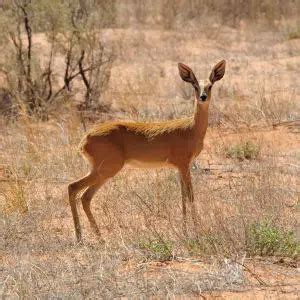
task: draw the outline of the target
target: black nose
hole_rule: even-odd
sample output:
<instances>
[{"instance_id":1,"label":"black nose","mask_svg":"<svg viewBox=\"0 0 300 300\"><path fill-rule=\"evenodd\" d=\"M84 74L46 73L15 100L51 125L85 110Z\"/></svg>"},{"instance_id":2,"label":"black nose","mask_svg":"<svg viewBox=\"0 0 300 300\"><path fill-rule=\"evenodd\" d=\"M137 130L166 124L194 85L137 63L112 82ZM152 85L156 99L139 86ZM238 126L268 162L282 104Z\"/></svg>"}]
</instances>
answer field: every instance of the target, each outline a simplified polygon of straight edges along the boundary
<instances>
[{"instance_id":1,"label":"black nose","mask_svg":"<svg viewBox=\"0 0 300 300\"><path fill-rule=\"evenodd\" d=\"M203 93L200 97L202 101L205 101L207 99L207 95Z\"/></svg>"}]
</instances>

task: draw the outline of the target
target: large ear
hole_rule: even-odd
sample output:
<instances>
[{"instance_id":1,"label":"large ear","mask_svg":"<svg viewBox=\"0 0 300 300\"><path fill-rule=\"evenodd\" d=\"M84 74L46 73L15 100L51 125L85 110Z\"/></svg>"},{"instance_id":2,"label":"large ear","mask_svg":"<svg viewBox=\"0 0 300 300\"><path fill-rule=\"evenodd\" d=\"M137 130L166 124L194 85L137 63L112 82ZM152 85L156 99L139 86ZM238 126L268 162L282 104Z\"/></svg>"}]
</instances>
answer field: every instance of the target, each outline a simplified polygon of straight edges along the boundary
<instances>
[{"instance_id":1,"label":"large ear","mask_svg":"<svg viewBox=\"0 0 300 300\"><path fill-rule=\"evenodd\" d=\"M178 65L179 73L182 79L183 80L192 84L194 88L200 91L199 83L198 82L196 78L196 77L191 69L186 65L182 63L178 63Z\"/></svg>"},{"instance_id":2,"label":"large ear","mask_svg":"<svg viewBox=\"0 0 300 300\"><path fill-rule=\"evenodd\" d=\"M210 80L212 84L217 81L223 78L223 77L225 73L226 62L227 61L223 60L221 61L215 65L211 72L210 77L209 75L209 80Z\"/></svg>"},{"instance_id":3,"label":"large ear","mask_svg":"<svg viewBox=\"0 0 300 300\"><path fill-rule=\"evenodd\" d=\"M186 65L182 63L178 63L178 65L179 73L182 79L183 80L187 82L192 83L196 81L198 81L197 80L192 70Z\"/></svg>"}]
</instances>

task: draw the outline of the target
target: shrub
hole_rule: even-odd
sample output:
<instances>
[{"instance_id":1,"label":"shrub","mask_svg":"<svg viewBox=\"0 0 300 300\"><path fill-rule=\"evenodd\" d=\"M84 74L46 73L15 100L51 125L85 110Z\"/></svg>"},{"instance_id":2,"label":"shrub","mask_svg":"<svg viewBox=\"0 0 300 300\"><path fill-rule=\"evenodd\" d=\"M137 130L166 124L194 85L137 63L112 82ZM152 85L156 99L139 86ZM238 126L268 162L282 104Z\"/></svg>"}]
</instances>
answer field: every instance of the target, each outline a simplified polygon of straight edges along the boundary
<instances>
[{"instance_id":1,"label":"shrub","mask_svg":"<svg viewBox=\"0 0 300 300\"><path fill-rule=\"evenodd\" d=\"M173 256L173 246L171 242L170 241L166 241L159 239L160 240L140 241L139 243L139 247L143 250L145 250L147 258L153 260L166 261L170 260Z\"/></svg>"},{"instance_id":2,"label":"shrub","mask_svg":"<svg viewBox=\"0 0 300 300\"><path fill-rule=\"evenodd\" d=\"M300 39L300 25L299 27L295 29L288 32L287 35L287 36L289 40L296 39Z\"/></svg>"},{"instance_id":3,"label":"shrub","mask_svg":"<svg viewBox=\"0 0 300 300\"><path fill-rule=\"evenodd\" d=\"M92 5L90 1L27 1L8 1L7 6L2 8L0 3L0 37L1 53L0 70L7 85L7 102L11 102L14 109L38 118L42 120L48 120L49 116L56 111L59 103L63 104L74 95L73 84L75 80L80 83L85 92L85 100L79 108L96 108L101 95L107 86L110 78L110 72L114 57L112 49L108 49L99 38L99 30L111 24L114 20L115 8L114 1L99 1ZM37 51L38 43L37 35L48 46L43 46L42 51ZM63 58L66 63L58 67L56 61ZM13 109L8 104L7 110Z\"/></svg>"},{"instance_id":4,"label":"shrub","mask_svg":"<svg viewBox=\"0 0 300 300\"><path fill-rule=\"evenodd\" d=\"M240 159L238 160L243 160L248 159L246 160L256 159L258 156L260 152L260 147L252 142L253 141L246 141L245 143L241 144L237 144L227 148L226 151L226 157Z\"/></svg>"},{"instance_id":5,"label":"shrub","mask_svg":"<svg viewBox=\"0 0 300 300\"><path fill-rule=\"evenodd\" d=\"M207 234L197 238L198 239L190 239L186 241L186 247L191 255L215 255L224 250L222 244L222 240L220 236Z\"/></svg>"},{"instance_id":6,"label":"shrub","mask_svg":"<svg viewBox=\"0 0 300 300\"><path fill-rule=\"evenodd\" d=\"M300 242L296 241L294 233L275 226L267 222L258 222L250 225L247 231L246 238L246 247L249 254L250 255L270 256L274 255L294 257L300 255Z\"/></svg>"}]
</instances>

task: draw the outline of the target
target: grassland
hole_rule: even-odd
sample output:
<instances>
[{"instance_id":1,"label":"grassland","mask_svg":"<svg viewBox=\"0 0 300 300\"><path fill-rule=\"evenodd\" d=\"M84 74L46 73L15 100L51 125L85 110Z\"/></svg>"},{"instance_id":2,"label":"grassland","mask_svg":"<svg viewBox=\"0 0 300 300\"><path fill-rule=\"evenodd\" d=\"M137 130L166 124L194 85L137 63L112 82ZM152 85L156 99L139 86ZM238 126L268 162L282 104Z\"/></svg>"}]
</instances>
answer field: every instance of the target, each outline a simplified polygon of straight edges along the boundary
<instances>
[{"instance_id":1,"label":"grassland","mask_svg":"<svg viewBox=\"0 0 300 300\"><path fill-rule=\"evenodd\" d=\"M112 67L110 82L100 101L109 109L105 112L78 112L74 106L83 96L83 90L77 89L72 102L55 108L48 122L40 122L25 114L11 121L0 117L0 295L11 299L54 298L146 298L154 296L164 298L179 295L187 297L262 297L296 299L300 294L299 251L299 183L300 139L299 135L300 89L300 38L290 38L287 20L276 27L261 27L241 22L237 28L216 24L209 26L174 29L124 28L104 29L98 34L104 42L116 49L116 59ZM214 89L208 130L203 151L192 166L192 177L199 220L198 229L189 224L189 234L185 237L181 227L181 203L179 182L174 170L144 170L125 168L99 191L93 200L92 207L101 230L105 244L94 235L81 208L80 217L83 228L84 244L76 244L72 219L67 197L67 184L87 173L88 165L79 155L77 146L85 130L95 122L110 119L157 120L174 118L191 114L193 109L191 89L179 80L176 63L180 61L192 66L199 79L206 78L212 66L222 58L227 60L227 70L224 78ZM42 58L47 49L44 34L35 36L37 48ZM58 57L56 71L61 67Z\"/></svg>"}]
</instances>

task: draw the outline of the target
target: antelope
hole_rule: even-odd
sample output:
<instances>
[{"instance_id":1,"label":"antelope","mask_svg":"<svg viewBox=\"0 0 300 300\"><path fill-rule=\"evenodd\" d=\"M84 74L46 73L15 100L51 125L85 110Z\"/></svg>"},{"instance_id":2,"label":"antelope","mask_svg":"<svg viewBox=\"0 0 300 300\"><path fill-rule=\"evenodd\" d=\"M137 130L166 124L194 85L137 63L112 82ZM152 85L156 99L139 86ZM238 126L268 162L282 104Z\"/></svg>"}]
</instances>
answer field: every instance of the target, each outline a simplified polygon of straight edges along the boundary
<instances>
[{"instance_id":1,"label":"antelope","mask_svg":"<svg viewBox=\"0 0 300 300\"><path fill-rule=\"evenodd\" d=\"M195 225L197 220L190 170L190 164L201 152L208 125L209 104L210 104L212 88L215 82L221 79L225 73L226 61L222 60L213 67L207 82L202 82L203 86L200 86L191 68L182 63L178 63L179 73L182 79L193 86L195 95L195 107L193 116L185 118L152 123L138 122L115 121L97 124L85 135L79 146L82 154L89 162L91 166L90 172L84 177L68 185L69 198L76 236L78 242L82 241L81 229L76 204L76 197L80 191L85 190L81 197L82 206L92 228L99 237L100 232L90 208L91 201L94 195L101 186L120 171L127 164L142 168L155 167L171 167L179 169L182 201L183 231L187 232L187 200L192 215L192 219Z\"/></svg>"}]
</instances>

